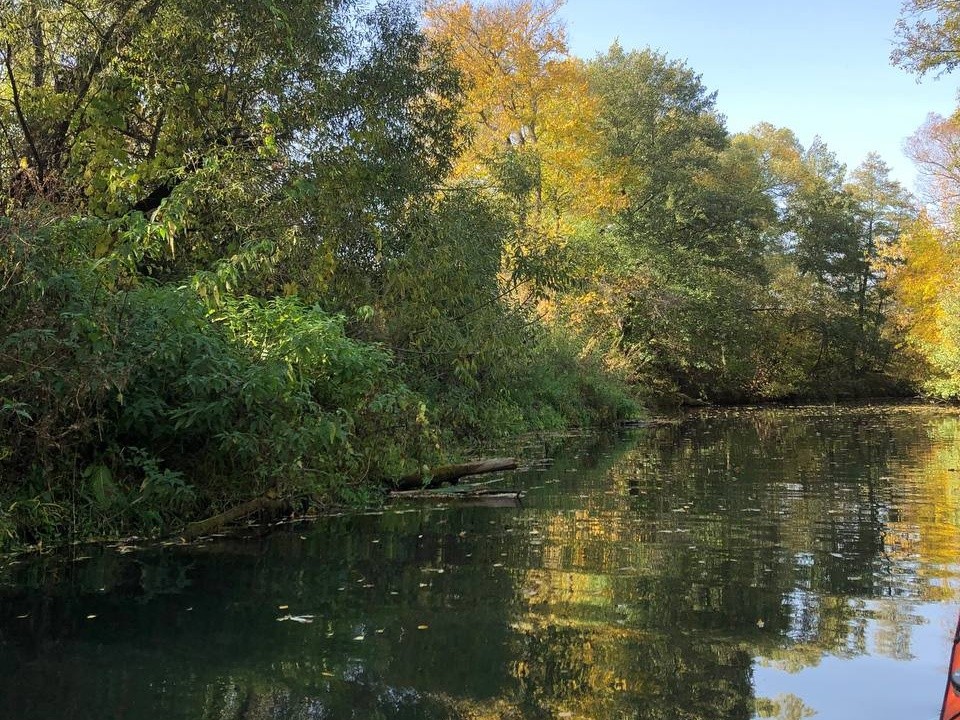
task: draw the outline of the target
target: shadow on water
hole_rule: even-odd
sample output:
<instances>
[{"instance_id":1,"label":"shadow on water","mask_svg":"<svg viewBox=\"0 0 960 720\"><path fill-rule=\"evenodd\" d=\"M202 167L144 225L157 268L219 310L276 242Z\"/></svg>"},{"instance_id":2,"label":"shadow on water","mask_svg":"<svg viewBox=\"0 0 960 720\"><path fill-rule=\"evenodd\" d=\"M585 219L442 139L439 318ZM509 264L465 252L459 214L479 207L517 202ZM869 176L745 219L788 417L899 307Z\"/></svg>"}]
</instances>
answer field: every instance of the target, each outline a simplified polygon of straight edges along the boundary
<instances>
[{"instance_id":1,"label":"shadow on water","mask_svg":"<svg viewBox=\"0 0 960 720\"><path fill-rule=\"evenodd\" d=\"M15 566L0 585L0 697L6 718L266 719L335 718L772 718L933 717L938 707L960 573L960 435L957 415L934 408L876 406L706 412L681 425L634 432L621 438L574 439L550 466L509 478L509 485L528 490L522 508L411 504L280 529L259 538L223 538L197 545L147 549L101 548L69 561L47 558ZM823 699L829 679L870 686L880 714L850 714L854 699Z\"/></svg>"}]
</instances>

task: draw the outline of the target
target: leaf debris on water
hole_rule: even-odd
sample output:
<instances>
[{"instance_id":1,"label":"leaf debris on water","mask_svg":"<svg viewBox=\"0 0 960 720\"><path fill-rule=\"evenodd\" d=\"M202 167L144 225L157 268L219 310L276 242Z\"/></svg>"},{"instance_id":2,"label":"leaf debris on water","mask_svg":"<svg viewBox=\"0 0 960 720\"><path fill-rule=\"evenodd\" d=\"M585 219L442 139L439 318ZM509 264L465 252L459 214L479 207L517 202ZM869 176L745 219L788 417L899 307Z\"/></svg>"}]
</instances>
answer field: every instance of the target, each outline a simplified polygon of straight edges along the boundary
<instances>
[{"instance_id":1,"label":"leaf debris on water","mask_svg":"<svg viewBox=\"0 0 960 720\"><path fill-rule=\"evenodd\" d=\"M308 624L313 622L314 616L312 615L295 615L287 614L277 618L277 621L291 621L304 624Z\"/></svg>"}]
</instances>

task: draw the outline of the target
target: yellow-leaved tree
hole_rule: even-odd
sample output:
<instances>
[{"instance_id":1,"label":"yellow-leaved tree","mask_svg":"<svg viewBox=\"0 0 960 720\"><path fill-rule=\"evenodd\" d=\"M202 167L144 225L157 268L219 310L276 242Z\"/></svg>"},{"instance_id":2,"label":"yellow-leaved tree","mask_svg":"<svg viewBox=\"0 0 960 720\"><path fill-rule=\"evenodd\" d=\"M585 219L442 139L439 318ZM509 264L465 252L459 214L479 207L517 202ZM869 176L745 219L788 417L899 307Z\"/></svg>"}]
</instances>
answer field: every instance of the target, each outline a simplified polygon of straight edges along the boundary
<instances>
[{"instance_id":1,"label":"yellow-leaved tree","mask_svg":"<svg viewBox=\"0 0 960 720\"><path fill-rule=\"evenodd\" d=\"M609 370L618 363L615 338L618 313L612 312L607 277L611 265L621 262L612 237L603 233L623 204L621 169L610 158L601 129L599 99L591 89L586 63L570 54L565 29L559 15L564 0L500 0L488 4L477 0L426 0L425 31L437 43L446 48L465 85L464 111L472 140L455 165L452 180L491 197L508 210L513 231L504 246L500 273L504 299L531 315L530 322L546 328L549 341L569 346L582 360L602 364Z\"/></svg>"},{"instance_id":2,"label":"yellow-leaved tree","mask_svg":"<svg viewBox=\"0 0 960 720\"><path fill-rule=\"evenodd\" d=\"M935 376L928 384L932 392L949 397L960 397L960 261L956 237L960 224L960 109L947 118L932 113L907 143L907 152L917 165L928 210L900 240L901 265L893 270L889 279L908 327L910 341L930 364ZM930 72L940 75L951 72L960 65L960 5L949 0L905 0L896 28L896 43L891 58L894 63L920 76Z\"/></svg>"},{"instance_id":3,"label":"yellow-leaved tree","mask_svg":"<svg viewBox=\"0 0 960 720\"><path fill-rule=\"evenodd\" d=\"M934 376L928 388L939 395L954 396L960 393L960 319L957 315L960 303L960 262L954 240L946 229L934 222L929 214L923 213L901 236L896 248L897 260L889 272L887 281L893 290L898 310L897 320L906 330L909 343L931 367Z\"/></svg>"},{"instance_id":4,"label":"yellow-leaved tree","mask_svg":"<svg viewBox=\"0 0 960 720\"><path fill-rule=\"evenodd\" d=\"M467 86L465 109L472 131L472 142L455 167L454 178L493 185L513 200L524 233L557 242L582 220L595 217L613 206L616 196L616 173L601 172L597 164L601 139L596 127L597 103L589 91L583 63L569 54L565 30L558 16L563 0L509 0L491 5L467 0L429 0L425 11L426 31L434 40L448 46L454 64L462 74Z\"/></svg>"}]
</instances>

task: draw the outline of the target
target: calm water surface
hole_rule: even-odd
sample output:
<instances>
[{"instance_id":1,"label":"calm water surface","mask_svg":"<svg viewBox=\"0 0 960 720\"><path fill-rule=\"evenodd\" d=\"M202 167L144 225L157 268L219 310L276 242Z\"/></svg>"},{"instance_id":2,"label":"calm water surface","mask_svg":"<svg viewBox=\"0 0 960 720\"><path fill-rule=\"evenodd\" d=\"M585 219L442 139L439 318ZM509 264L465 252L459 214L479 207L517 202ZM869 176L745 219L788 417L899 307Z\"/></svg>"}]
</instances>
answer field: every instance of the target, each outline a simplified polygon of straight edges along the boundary
<instances>
[{"instance_id":1,"label":"calm water surface","mask_svg":"<svg viewBox=\"0 0 960 720\"><path fill-rule=\"evenodd\" d=\"M329 518L312 525L287 525L259 537L222 539L187 547L106 548L63 561L22 562L0 576L0 717L12 720L189 719L218 720L513 718L908 719L937 717L960 596L960 428L956 413L932 408L820 408L704 413L677 427L642 430L622 438L570 442L564 450L548 449L553 465L504 478L501 486L528 490L522 508L427 504L394 506L381 513Z\"/></svg>"}]
</instances>

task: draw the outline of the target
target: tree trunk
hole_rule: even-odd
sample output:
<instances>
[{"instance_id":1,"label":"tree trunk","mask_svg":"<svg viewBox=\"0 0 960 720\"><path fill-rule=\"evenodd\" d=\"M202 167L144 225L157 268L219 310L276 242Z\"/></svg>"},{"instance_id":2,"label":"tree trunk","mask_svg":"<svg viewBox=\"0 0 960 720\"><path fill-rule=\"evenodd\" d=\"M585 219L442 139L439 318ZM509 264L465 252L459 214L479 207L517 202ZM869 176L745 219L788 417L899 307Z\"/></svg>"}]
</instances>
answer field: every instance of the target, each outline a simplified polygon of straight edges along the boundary
<instances>
[{"instance_id":1,"label":"tree trunk","mask_svg":"<svg viewBox=\"0 0 960 720\"><path fill-rule=\"evenodd\" d=\"M518 465L514 458L494 458L471 462L442 466L431 469L428 473L418 472L404 476L393 482L394 490L408 490L434 488L439 486L445 482L456 483L460 478L473 475L516 469Z\"/></svg>"},{"instance_id":2,"label":"tree trunk","mask_svg":"<svg viewBox=\"0 0 960 720\"><path fill-rule=\"evenodd\" d=\"M189 541L216 531L229 524L258 512L265 511L273 515L277 515L288 506L288 500L276 497L272 490L266 494L232 508L224 512L204 520L188 524L180 534L183 539Z\"/></svg>"}]
</instances>

